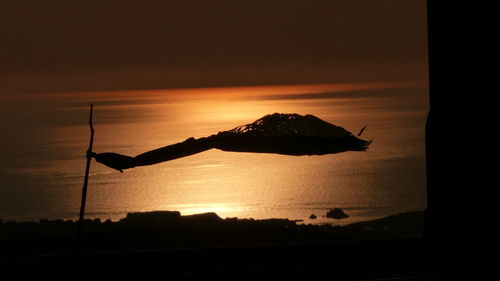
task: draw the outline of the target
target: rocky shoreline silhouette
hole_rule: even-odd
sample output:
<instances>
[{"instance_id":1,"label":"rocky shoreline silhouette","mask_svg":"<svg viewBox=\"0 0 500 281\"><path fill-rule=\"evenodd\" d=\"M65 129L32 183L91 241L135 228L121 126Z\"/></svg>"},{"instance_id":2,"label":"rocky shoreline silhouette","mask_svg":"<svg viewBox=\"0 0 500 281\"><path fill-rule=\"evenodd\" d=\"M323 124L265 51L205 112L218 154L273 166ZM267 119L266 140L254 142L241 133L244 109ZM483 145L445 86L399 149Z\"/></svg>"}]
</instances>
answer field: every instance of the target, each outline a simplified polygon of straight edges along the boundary
<instances>
[{"instance_id":1,"label":"rocky shoreline silhouette","mask_svg":"<svg viewBox=\"0 0 500 281\"><path fill-rule=\"evenodd\" d=\"M344 226L321 225L315 224L298 224L297 221L286 219L258 219L220 218L216 213L207 213L183 216L178 211L156 211L143 213L130 213L124 218L115 222L109 220L103 221L99 219L85 220L83 247L89 251L165 249L191 247L206 247L265 244L270 243L284 243L378 239L413 238L421 236L423 224L423 212L415 212L405 213L371 222L357 223ZM77 221L67 220L48 220L44 219L37 222L4 222L0 220L0 246L2 250L2 255L58 253L73 251Z\"/></svg>"},{"instance_id":2,"label":"rocky shoreline silhouette","mask_svg":"<svg viewBox=\"0 0 500 281\"><path fill-rule=\"evenodd\" d=\"M152 280L177 278L202 280L223 277L227 280L258 279L266 276L277 280L300 277L309 280L329 276L335 280L371 280L376 277L399 276L420 276L431 277L440 272L438 265L439 255L429 255L423 243L422 234L424 217L423 212L408 212L376 220L342 226L302 224L286 219L257 219L221 218L216 213L208 213L184 216L175 211L158 211L145 213L131 213L119 221L85 220L83 235L80 245L75 244L77 222L69 220L41 220L37 222L0 222L0 275L8 280L19 280L25 277L35 277L39 280L140 280Z\"/></svg>"}]
</instances>

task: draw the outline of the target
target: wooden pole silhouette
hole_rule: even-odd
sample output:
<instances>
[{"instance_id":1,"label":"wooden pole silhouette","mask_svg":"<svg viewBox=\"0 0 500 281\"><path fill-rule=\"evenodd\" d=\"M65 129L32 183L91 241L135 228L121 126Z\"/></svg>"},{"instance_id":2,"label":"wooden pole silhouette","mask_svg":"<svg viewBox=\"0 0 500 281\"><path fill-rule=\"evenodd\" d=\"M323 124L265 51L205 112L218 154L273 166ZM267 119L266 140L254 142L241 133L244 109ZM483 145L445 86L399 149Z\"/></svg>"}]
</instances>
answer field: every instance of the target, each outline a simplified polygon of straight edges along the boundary
<instances>
[{"instance_id":1,"label":"wooden pole silhouette","mask_svg":"<svg viewBox=\"0 0 500 281\"><path fill-rule=\"evenodd\" d=\"M84 181L82 191L82 196L80 212L79 217L77 233L78 245L79 247L83 231L84 216L86 200L88 180L91 160L93 155L91 155L93 147L94 131L92 120L93 104L91 104L90 107L89 121L90 131L90 141L89 146L86 157L87 157L86 167Z\"/></svg>"}]
</instances>

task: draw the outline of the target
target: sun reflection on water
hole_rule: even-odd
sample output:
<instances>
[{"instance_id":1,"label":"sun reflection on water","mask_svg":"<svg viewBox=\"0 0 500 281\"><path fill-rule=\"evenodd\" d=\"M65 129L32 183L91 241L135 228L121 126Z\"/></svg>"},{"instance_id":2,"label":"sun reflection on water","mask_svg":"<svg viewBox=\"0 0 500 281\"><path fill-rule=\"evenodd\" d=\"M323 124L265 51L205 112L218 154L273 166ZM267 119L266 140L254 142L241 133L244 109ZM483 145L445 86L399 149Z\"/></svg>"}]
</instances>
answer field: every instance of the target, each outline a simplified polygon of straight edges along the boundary
<instances>
[{"instance_id":1,"label":"sun reflection on water","mask_svg":"<svg viewBox=\"0 0 500 281\"><path fill-rule=\"evenodd\" d=\"M25 191L40 190L28 204L33 213L57 217L61 214L77 214L81 193L82 169L88 142L87 116L89 103L95 103L94 125L96 130L94 152L113 152L133 156L146 151L179 142L191 137L200 138L255 121L265 115L277 112L287 113L312 114L355 133L367 124L368 128L363 136L375 141L367 152L356 152L327 156L300 157L264 154L223 152L215 149L198 154L156 165L136 168L120 173L98 164L92 164L88 200L88 213L101 217L117 219L129 212L162 210L179 211L184 215L214 211L221 217L259 218L280 217L307 219L313 212L318 215L334 207L341 207L356 215L353 208L367 207L371 213L363 212L359 218L381 214L387 209L400 211L425 208L424 126L427 109L425 90L394 89L404 85L400 83L366 84L300 85L198 89L180 89L145 91L86 93L75 94L75 99L52 111L46 122L56 124L50 129L33 129L32 138L38 145L21 143L23 149L33 147L33 153L41 153L35 166L9 172L32 176L13 192L17 192L26 185ZM386 88L382 93L367 91L365 95L337 97L333 95L293 98L287 95ZM55 97L42 101L50 104L59 99ZM11 209L26 212L11 204Z\"/></svg>"}]
</instances>

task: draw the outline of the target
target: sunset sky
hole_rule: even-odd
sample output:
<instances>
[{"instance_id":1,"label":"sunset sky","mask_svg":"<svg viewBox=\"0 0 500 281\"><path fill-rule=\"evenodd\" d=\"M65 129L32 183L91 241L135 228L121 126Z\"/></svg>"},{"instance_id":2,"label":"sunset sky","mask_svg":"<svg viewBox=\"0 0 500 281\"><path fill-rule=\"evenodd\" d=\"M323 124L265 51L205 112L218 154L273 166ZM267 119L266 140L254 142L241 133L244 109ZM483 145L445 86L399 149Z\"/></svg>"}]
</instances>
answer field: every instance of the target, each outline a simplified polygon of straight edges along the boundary
<instances>
[{"instance_id":1,"label":"sunset sky","mask_svg":"<svg viewBox=\"0 0 500 281\"><path fill-rule=\"evenodd\" d=\"M10 1L3 3L0 12L1 51L0 56L0 93L64 92L133 89L150 89L219 86L358 82L426 81L426 1L383 0L379 1L301 1L297 0L275 1L235 1L231 0L195 1L166 1L160 0L144 1L118 0L100 1Z\"/></svg>"},{"instance_id":2,"label":"sunset sky","mask_svg":"<svg viewBox=\"0 0 500 281\"><path fill-rule=\"evenodd\" d=\"M308 218L313 210L319 213L336 206L348 209L354 222L406 211L421 210L425 205L424 125L428 107L426 0L322 0L290 0L134 1L130 0L44 1L2 1L0 11L0 131L5 132L0 141L0 219L74 218L79 210L82 180L89 137L88 118L89 104L94 104L93 120L96 131L93 152L113 152L132 156L194 137L200 138L252 122L268 114L285 113L310 114L355 133L368 124L364 137L375 142L367 153L348 152L333 156L301 157L236 153L212 150L178 160L119 173L97 163L91 165L91 190L87 207L89 216L118 219L130 211L177 210L184 212L217 211L223 216Z\"/></svg>"}]
</instances>

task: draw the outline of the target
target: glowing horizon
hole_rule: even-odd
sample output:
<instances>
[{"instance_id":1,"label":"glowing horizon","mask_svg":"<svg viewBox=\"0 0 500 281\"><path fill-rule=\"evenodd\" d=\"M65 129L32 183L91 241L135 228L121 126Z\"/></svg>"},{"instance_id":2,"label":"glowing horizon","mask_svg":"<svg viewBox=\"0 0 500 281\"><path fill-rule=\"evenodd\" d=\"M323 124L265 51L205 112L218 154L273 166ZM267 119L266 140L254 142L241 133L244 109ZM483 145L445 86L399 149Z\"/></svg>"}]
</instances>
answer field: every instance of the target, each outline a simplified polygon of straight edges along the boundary
<instances>
[{"instance_id":1,"label":"glowing horizon","mask_svg":"<svg viewBox=\"0 0 500 281\"><path fill-rule=\"evenodd\" d=\"M78 95L85 95L87 96L98 95L102 97L102 93L111 94L121 93L122 98L127 96L136 97L140 97L139 92L147 93L149 98L153 98L156 96L164 98L166 94L174 96L181 95L185 98L197 98L210 96L220 98L236 98L246 96L259 97L269 95L277 96L282 95L325 93L343 92L367 90L380 89L391 89L413 87L427 87L428 81L399 81L397 82L360 82L338 83L315 83L260 85L236 86L198 87L150 89L116 90L61 92L46 92L23 94L15 94L15 98L38 97L42 98ZM7 93L4 97L10 97Z\"/></svg>"}]
</instances>

